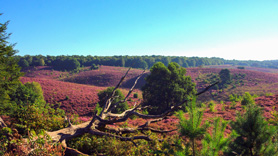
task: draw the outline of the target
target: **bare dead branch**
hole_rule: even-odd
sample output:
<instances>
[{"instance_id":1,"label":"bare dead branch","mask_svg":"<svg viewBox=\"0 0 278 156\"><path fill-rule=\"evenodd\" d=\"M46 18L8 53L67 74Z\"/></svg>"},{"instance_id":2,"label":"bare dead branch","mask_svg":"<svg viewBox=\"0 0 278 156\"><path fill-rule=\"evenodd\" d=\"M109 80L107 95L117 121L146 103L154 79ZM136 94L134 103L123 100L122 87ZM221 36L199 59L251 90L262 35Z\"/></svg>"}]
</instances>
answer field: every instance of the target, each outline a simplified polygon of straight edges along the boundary
<instances>
[{"instance_id":1,"label":"bare dead branch","mask_svg":"<svg viewBox=\"0 0 278 156\"><path fill-rule=\"evenodd\" d=\"M137 105L136 107L136 104L134 108L126 110L120 114L117 114L109 112L107 113L107 117L113 117L120 118L131 112L132 112L138 109L141 105L142 104Z\"/></svg>"},{"instance_id":2,"label":"bare dead branch","mask_svg":"<svg viewBox=\"0 0 278 156\"><path fill-rule=\"evenodd\" d=\"M65 122L67 122L69 126L69 127L73 125L72 124L70 120L70 118L67 114L65 117Z\"/></svg>"},{"instance_id":3,"label":"bare dead branch","mask_svg":"<svg viewBox=\"0 0 278 156\"><path fill-rule=\"evenodd\" d=\"M2 128L7 127L7 126L1 117L0 118L0 128Z\"/></svg>"},{"instance_id":4,"label":"bare dead branch","mask_svg":"<svg viewBox=\"0 0 278 156\"><path fill-rule=\"evenodd\" d=\"M151 127L140 125L142 126L140 126L133 128L128 127L126 128L112 127L106 126L105 129L110 132L112 133L121 134L131 133L135 133L139 131L143 132L144 131L149 131L157 133L167 133L172 132L177 130L178 129L168 130L161 130L155 129Z\"/></svg>"},{"instance_id":5,"label":"bare dead branch","mask_svg":"<svg viewBox=\"0 0 278 156\"><path fill-rule=\"evenodd\" d=\"M138 127L146 127L150 125L152 123L158 122L163 120L163 118L157 118L159 119L150 120L148 121L144 124Z\"/></svg>"},{"instance_id":6,"label":"bare dead branch","mask_svg":"<svg viewBox=\"0 0 278 156\"><path fill-rule=\"evenodd\" d=\"M65 155L76 156L81 156L79 155L84 156L88 156L88 155L81 152L75 149L68 147L63 147L67 150L65 150Z\"/></svg>"},{"instance_id":7,"label":"bare dead branch","mask_svg":"<svg viewBox=\"0 0 278 156\"><path fill-rule=\"evenodd\" d=\"M143 72L138 76L133 85L126 96L123 102L125 102L130 95L134 89L134 88L136 85L138 81L143 75L145 72L145 70L143 70Z\"/></svg>"},{"instance_id":8,"label":"bare dead branch","mask_svg":"<svg viewBox=\"0 0 278 156\"><path fill-rule=\"evenodd\" d=\"M203 90L202 91L197 93L196 96L198 96L204 93L210 89L212 87L218 84L220 82L218 81L213 84L207 87Z\"/></svg>"},{"instance_id":9,"label":"bare dead branch","mask_svg":"<svg viewBox=\"0 0 278 156\"><path fill-rule=\"evenodd\" d=\"M97 118L98 111L96 111L92 119L88 125L87 128L91 128L93 124Z\"/></svg>"},{"instance_id":10,"label":"bare dead branch","mask_svg":"<svg viewBox=\"0 0 278 156\"><path fill-rule=\"evenodd\" d=\"M110 97L107 101L105 105L104 104L103 109L100 115L101 116L102 116L104 112L105 112L109 109L112 102L111 99L112 98L114 97L116 91L122 83L127 75L131 68L132 67L130 67L125 74L121 79L114 89Z\"/></svg>"},{"instance_id":11,"label":"bare dead branch","mask_svg":"<svg viewBox=\"0 0 278 156\"><path fill-rule=\"evenodd\" d=\"M115 108L116 108L117 105L119 105L119 103L123 103L126 102L127 99L133 91L135 86L136 86L136 85L138 81L142 76L145 72L145 69L137 78L134 83L132 87L130 89L128 93L125 97L124 100L122 100L116 103L113 108L108 109L108 112L110 112Z\"/></svg>"}]
</instances>

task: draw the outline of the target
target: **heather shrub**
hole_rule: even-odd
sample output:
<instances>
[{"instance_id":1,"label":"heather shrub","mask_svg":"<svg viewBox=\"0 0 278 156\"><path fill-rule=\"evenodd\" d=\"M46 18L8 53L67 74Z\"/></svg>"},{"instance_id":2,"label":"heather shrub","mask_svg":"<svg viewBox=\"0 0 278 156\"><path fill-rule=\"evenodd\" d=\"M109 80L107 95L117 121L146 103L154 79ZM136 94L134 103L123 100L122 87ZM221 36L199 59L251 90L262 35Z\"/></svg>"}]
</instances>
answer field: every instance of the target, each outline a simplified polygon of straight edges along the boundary
<instances>
[{"instance_id":1,"label":"heather shrub","mask_svg":"<svg viewBox=\"0 0 278 156\"><path fill-rule=\"evenodd\" d=\"M37 135L34 131L30 131L28 134L27 140L21 140L20 136L15 129L11 129L7 127L6 127L0 130L0 155L17 155L24 156L35 155L33 156L50 155L60 156L64 155L64 150L61 145L57 143L53 143L49 136L44 133L44 131L40 131Z\"/></svg>"}]
</instances>

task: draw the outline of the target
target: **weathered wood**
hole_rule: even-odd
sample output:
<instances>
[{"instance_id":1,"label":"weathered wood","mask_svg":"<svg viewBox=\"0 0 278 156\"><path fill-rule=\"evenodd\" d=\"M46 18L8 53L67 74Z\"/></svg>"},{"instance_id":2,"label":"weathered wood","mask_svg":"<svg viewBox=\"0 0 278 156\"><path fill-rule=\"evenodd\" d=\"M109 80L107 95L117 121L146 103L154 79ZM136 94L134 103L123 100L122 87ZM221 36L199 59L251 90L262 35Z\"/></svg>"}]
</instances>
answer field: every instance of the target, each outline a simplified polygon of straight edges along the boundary
<instances>
[{"instance_id":1,"label":"weathered wood","mask_svg":"<svg viewBox=\"0 0 278 156\"><path fill-rule=\"evenodd\" d=\"M7 127L7 126L1 117L0 118L0 128L2 128Z\"/></svg>"}]
</instances>

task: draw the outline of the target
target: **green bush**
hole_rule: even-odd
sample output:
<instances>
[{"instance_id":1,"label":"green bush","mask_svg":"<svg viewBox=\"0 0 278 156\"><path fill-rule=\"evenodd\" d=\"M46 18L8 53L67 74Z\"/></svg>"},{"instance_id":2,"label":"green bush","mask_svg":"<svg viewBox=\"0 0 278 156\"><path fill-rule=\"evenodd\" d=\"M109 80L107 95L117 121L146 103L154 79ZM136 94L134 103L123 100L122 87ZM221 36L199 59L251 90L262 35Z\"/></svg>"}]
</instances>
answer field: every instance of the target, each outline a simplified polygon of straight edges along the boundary
<instances>
[{"instance_id":1,"label":"green bush","mask_svg":"<svg viewBox=\"0 0 278 156\"><path fill-rule=\"evenodd\" d=\"M251 93L246 92L245 93L242 98L241 105L245 105L254 103L255 102L253 98L250 94Z\"/></svg>"},{"instance_id":2,"label":"green bush","mask_svg":"<svg viewBox=\"0 0 278 156\"><path fill-rule=\"evenodd\" d=\"M215 103L212 101L210 101L209 105L208 105L210 109L211 112L216 112L215 107Z\"/></svg>"},{"instance_id":3,"label":"green bush","mask_svg":"<svg viewBox=\"0 0 278 156\"><path fill-rule=\"evenodd\" d=\"M133 97L136 98L138 98L138 93L134 93Z\"/></svg>"},{"instance_id":4,"label":"green bush","mask_svg":"<svg viewBox=\"0 0 278 156\"><path fill-rule=\"evenodd\" d=\"M69 96L66 96L65 100L69 100Z\"/></svg>"},{"instance_id":5,"label":"green bush","mask_svg":"<svg viewBox=\"0 0 278 156\"><path fill-rule=\"evenodd\" d=\"M39 83L35 82L29 83L23 84L19 84L15 92L12 94L10 96L12 102L11 107L7 111L7 115L15 119L12 124L17 128L20 134L26 135L29 130L34 130L37 132L42 129L47 130L57 130L66 126L64 120L65 112L58 108L54 109L48 104L44 100L43 93L41 87Z\"/></svg>"},{"instance_id":6,"label":"green bush","mask_svg":"<svg viewBox=\"0 0 278 156\"><path fill-rule=\"evenodd\" d=\"M91 64L93 65L89 68L92 70L100 69L99 68L99 66L94 64Z\"/></svg>"},{"instance_id":7,"label":"green bush","mask_svg":"<svg viewBox=\"0 0 278 156\"><path fill-rule=\"evenodd\" d=\"M128 155L156 155L153 153L157 153L159 152L166 153L171 151L168 151L174 148L172 147L168 147L162 146L163 143L166 144L170 142L169 140L165 140L162 144L157 141L150 141L150 142L143 140L134 140L137 146L134 146L133 142L127 141L121 141L115 138L107 137L101 137L88 134L87 134L80 137L75 138L68 141L67 140L67 145L72 148L77 149L82 152L86 154L93 155L113 155L117 156ZM156 140L157 139L156 135L152 135L152 139ZM122 136L126 136L128 135L124 135Z\"/></svg>"},{"instance_id":8,"label":"green bush","mask_svg":"<svg viewBox=\"0 0 278 156\"><path fill-rule=\"evenodd\" d=\"M229 97L229 101L233 102L237 102L241 101L242 97L236 94L230 94Z\"/></svg>"}]
</instances>

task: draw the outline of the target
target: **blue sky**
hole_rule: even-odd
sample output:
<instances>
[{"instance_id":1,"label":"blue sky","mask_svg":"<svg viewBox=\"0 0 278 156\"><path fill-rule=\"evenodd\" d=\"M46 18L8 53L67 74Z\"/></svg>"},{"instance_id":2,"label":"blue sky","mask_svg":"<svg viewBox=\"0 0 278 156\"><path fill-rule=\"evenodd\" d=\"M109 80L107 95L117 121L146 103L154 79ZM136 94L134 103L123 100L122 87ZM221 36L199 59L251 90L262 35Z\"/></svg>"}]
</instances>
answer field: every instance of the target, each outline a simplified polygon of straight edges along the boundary
<instances>
[{"instance_id":1,"label":"blue sky","mask_svg":"<svg viewBox=\"0 0 278 156\"><path fill-rule=\"evenodd\" d=\"M155 55L178 56L221 57L227 59L252 60L278 60L278 0L78 0L0 0L0 12L4 13L0 18L1 24L5 21L10 20L8 31L13 33L9 41L13 43L17 43L15 49L19 50L19 55L36 55L40 54L45 55L97 55L102 56L125 55Z\"/></svg>"}]
</instances>

